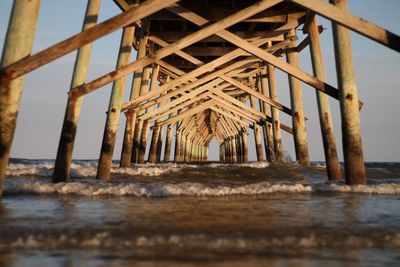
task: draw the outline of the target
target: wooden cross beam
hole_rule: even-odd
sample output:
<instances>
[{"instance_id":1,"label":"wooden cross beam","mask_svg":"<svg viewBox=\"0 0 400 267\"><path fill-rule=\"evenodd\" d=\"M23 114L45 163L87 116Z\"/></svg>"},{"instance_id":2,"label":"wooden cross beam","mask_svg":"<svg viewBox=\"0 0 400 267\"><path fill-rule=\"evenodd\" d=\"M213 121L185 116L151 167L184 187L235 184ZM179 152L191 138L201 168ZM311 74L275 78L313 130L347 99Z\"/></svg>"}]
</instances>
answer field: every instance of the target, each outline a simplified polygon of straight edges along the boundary
<instances>
[{"instance_id":1,"label":"wooden cross beam","mask_svg":"<svg viewBox=\"0 0 400 267\"><path fill-rule=\"evenodd\" d=\"M127 106L131 105L135 105L137 103L149 100L149 99L162 93L165 91L191 79L191 78L200 76L200 75L213 70L217 67L230 61L240 56L248 55L248 53L243 51L243 50L239 48L210 62L190 72L175 80L170 82L168 85L164 85L159 88L149 93L127 103L123 104L123 109ZM292 20L288 21L288 23L278 28L269 34L271 36L280 35L288 31L292 28L298 26L300 18L297 18ZM251 43L257 46L260 46L268 42L268 39L264 38L265 39L255 40L251 42ZM274 46L270 48L275 49ZM268 50L273 51L275 50Z\"/></svg>"},{"instance_id":2,"label":"wooden cross beam","mask_svg":"<svg viewBox=\"0 0 400 267\"><path fill-rule=\"evenodd\" d=\"M293 2L315 12L320 15L328 19L338 23L369 38L390 48L400 53L400 36L397 35L387 30L364 19L354 15L347 11L326 2L318 0L290 0Z\"/></svg>"},{"instance_id":3,"label":"wooden cross beam","mask_svg":"<svg viewBox=\"0 0 400 267\"><path fill-rule=\"evenodd\" d=\"M158 50L153 54L144 57L115 70L92 81L84 85L75 88L70 91L71 94L85 95L111 82L152 63L156 60L161 59L186 47L203 39L208 36L216 33L249 17L278 3L284 0L263 0L243 9L238 12L204 28L185 37L176 42Z\"/></svg>"},{"instance_id":4,"label":"wooden cross beam","mask_svg":"<svg viewBox=\"0 0 400 267\"><path fill-rule=\"evenodd\" d=\"M216 34L227 41L263 60L287 73L300 80L338 100L339 96L338 90L334 87L318 79L311 75L300 70L286 62L279 59L273 55L253 45L245 40L226 30L222 30ZM192 12L182 7L174 5L174 6L167 9L197 25L202 26L207 24L209 21ZM362 104L360 101L360 107Z\"/></svg>"},{"instance_id":5,"label":"wooden cross beam","mask_svg":"<svg viewBox=\"0 0 400 267\"><path fill-rule=\"evenodd\" d=\"M147 0L137 6L132 7L126 11L79 33L46 49L31 56L22 59L2 69L0 73L1 81L2 85L7 80L9 81L19 77L37 68L53 61L87 44L91 43L100 38L119 29L132 23L137 20L148 16L174 3L178 2L178 0Z\"/></svg>"},{"instance_id":6,"label":"wooden cross beam","mask_svg":"<svg viewBox=\"0 0 400 267\"><path fill-rule=\"evenodd\" d=\"M217 106L213 106L211 107L210 108L210 109L216 112L222 114L220 115L224 115L224 116L236 121L241 125L244 127L246 127L249 125L245 123L241 120L231 114L228 113L224 111Z\"/></svg>"}]
</instances>

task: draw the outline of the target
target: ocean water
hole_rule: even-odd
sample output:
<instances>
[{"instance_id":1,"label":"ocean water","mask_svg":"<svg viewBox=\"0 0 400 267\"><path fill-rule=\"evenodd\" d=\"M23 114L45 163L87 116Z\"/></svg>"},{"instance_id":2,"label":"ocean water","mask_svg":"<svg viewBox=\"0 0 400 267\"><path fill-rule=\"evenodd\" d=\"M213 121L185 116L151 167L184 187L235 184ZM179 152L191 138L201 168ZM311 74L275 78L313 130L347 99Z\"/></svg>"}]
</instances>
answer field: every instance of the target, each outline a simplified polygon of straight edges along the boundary
<instances>
[{"instance_id":1,"label":"ocean water","mask_svg":"<svg viewBox=\"0 0 400 267\"><path fill-rule=\"evenodd\" d=\"M95 180L97 161L74 161L72 168L72 179L67 183L54 184L50 182L54 164L53 160L12 159L4 183L3 198L0 202L0 266L223 266L400 266L400 163L367 163L368 186L347 186L343 182L333 183L327 182L324 163L314 162L312 167L306 168L291 163L271 164L264 162L233 165L213 163L197 165L167 163L138 165L133 168L118 168L116 162L112 172L112 179L106 182Z\"/></svg>"}]
</instances>

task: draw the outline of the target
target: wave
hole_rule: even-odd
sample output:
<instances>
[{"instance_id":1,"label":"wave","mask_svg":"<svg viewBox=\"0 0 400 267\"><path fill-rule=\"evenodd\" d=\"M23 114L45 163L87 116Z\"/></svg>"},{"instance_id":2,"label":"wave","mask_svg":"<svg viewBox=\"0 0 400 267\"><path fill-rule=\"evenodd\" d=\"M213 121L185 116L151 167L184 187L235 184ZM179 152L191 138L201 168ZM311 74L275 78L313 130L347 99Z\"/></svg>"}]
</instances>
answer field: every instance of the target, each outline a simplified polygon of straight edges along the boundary
<instances>
[{"instance_id":1,"label":"wave","mask_svg":"<svg viewBox=\"0 0 400 267\"><path fill-rule=\"evenodd\" d=\"M3 193L8 195L23 194L71 194L87 196L99 196L103 195L124 196L151 197L193 196L219 196L242 195L256 195L276 193L359 193L369 194L400 195L400 183L384 183L368 185L356 185L352 186L340 184L328 183L300 184L302 183L286 184L275 184L268 182L253 183L242 185L214 185L191 182L176 183L160 182L120 182L116 183L110 182L90 181L61 183L53 184L48 182L38 181L18 181L12 180L6 180Z\"/></svg>"},{"instance_id":2,"label":"wave","mask_svg":"<svg viewBox=\"0 0 400 267\"><path fill-rule=\"evenodd\" d=\"M279 235L266 237L261 235L248 238L234 234L230 236L216 236L201 234L174 234L166 235L162 234L150 235L141 235L137 236L128 234L123 236L107 232L88 233L72 233L66 234L58 233L27 234L0 244L0 249L45 249L78 248L83 249L92 248L115 249L134 249L158 247L178 247L186 249L199 249L211 251L240 251L265 252L265 249L280 248L322 248L326 247L331 248L371 248L375 247L384 248L400 248L400 233L383 233L379 235L371 233L366 233L363 235L347 235L339 238L333 234L329 234Z\"/></svg>"},{"instance_id":3,"label":"wave","mask_svg":"<svg viewBox=\"0 0 400 267\"><path fill-rule=\"evenodd\" d=\"M217 168L232 169L245 167L252 168L265 168L269 166L269 162L249 162L251 163L234 164L236 165L213 163L205 165L178 164L174 163L170 163L152 164L148 163L144 164L136 164L131 168L120 168L115 162L112 167L112 173L115 174L135 176L135 175L152 176L158 176L166 173L177 172L185 168ZM18 160L16 163L11 162L7 169L7 176L18 177L24 176L35 177L51 177L54 170L54 160ZM83 160L81 161L74 161L71 165L71 177L96 177L98 160Z\"/></svg>"}]
</instances>

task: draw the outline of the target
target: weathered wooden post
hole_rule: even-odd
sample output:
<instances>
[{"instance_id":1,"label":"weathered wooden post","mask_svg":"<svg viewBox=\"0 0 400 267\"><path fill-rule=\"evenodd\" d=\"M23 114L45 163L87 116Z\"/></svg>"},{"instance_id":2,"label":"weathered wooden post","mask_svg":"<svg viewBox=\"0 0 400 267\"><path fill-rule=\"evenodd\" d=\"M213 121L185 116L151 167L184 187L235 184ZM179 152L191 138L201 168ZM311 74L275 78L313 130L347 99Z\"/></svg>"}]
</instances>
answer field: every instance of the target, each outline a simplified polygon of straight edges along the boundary
<instances>
[{"instance_id":1,"label":"weathered wooden post","mask_svg":"<svg viewBox=\"0 0 400 267\"><path fill-rule=\"evenodd\" d=\"M156 153L156 162L160 163L161 161L161 156L163 144L164 136L164 130L166 130L162 127L161 127L158 138Z\"/></svg>"},{"instance_id":2,"label":"weathered wooden post","mask_svg":"<svg viewBox=\"0 0 400 267\"><path fill-rule=\"evenodd\" d=\"M273 129L274 135L273 133L274 141L274 146L277 160L282 161L283 159L283 152L281 134L280 125L279 110L274 107L271 106L271 115L273 123ZM271 64L266 64L267 68L268 82L268 86L271 100L278 102L275 73L274 68ZM271 43L269 43L268 46L271 46Z\"/></svg>"},{"instance_id":3,"label":"weathered wooden post","mask_svg":"<svg viewBox=\"0 0 400 267\"><path fill-rule=\"evenodd\" d=\"M82 96L78 96L71 94L73 95L68 95L68 99L63 123L54 169L52 181L55 182L65 182L70 176L70 169L73 155L73 151L76 134L83 98ZM86 80L90 57L92 48L92 44L88 44L78 49L70 89L83 84ZM83 31L96 25L101 4L101 0L89 0L86 9L82 30Z\"/></svg>"},{"instance_id":4,"label":"weathered wooden post","mask_svg":"<svg viewBox=\"0 0 400 267\"><path fill-rule=\"evenodd\" d=\"M196 157L195 155L196 149L196 142L195 144L193 139L191 139L190 145L189 160L190 162L195 161Z\"/></svg>"},{"instance_id":5,"label":"weathered wooden post","mask_svg":"<svg viewBox=\"0 0 400 267\"><path fill-rule=\"evenodd\" d=\"M230 163L231 161L230 152L230 148L229 143L226 137L225 140L224 145L226 157L226 163Z\"/></svg>"},{"instance_id":6,"label":"weathered wooden post","mask_svg":"<svg viewBox=\"0 0 400 267\"><path fill-rule=\"evenodd\" d=\"M143 126L143 120L141 123L138 118L135 127L135 131L132 150L132 157L131 162L133 162L138 163L139 159L140 149L142 138L142 131L146 129ZM143 70L139 95L140 96L148 92L150 78L151 70L151 66L146 66ZM142 111L138 112L137 116L143 115L145 111L144 110Z\"/></svg>"},{"instance_id":7,"label":"weathered wooden post","mask_svg":"<svg viewBox=\"0 0 400 267\"><path fill-rule=\"evenodd\" d=\"M150 148L149 156L148 158L148 162L153 163L155 163L157 160L157 152L158 140L160 133L161 128L160 126L156 126L153 130L151 143Z\"/></svg>"},{"instance_id":8,"label":"weathered wooden post","mask_svg":"<svg viewBox=\"0 0 400 267\"><path fill-rule=\"evenodd\" d=\"M179 151L179 160L180 162L184 162L185 156L186 140L186 139L182 133L180 137L181 139Z\"/></svg>"},{"instance_id":9,"label":"weathered wooden post","mask_svg":"<svg viewBox=\"0 0 400 267\"><path fill-rule=\"evenodd\" d=\"M235 141L235 139L236 141L235 136L231 136L230 141L231 146L232 150L232 161L233 163L237 163L237 150Z\"/></svg>"},{"instance_id":10,"label":"weathered wooden post","mask_svg":"<svg viewBox=\"0 0 400 267\"><path fill-rule=\"evenodd\" d=\"M181 139L179 151L180 155L179 153L179 158L180 162L184 162L185 158L186 148L186 144L187 140L184 134L182 132L181 137Z\"/></svg>"},{"instance_id":11,"label":"weathered wooden post","mask_svg":"<svg viewBox=\"0 0 400 267\"><path fill-rule=\"evenodd\" d=\"M236 140L237 154L237 158L239 163L242 163L243 161L243 156L242 139L241 132L239 132L236 136Z\"/></svg>"},{"instance_id":12,"label":"weathered wooden post","mask_svg":"<svg viewBox=\"0 0 400 267\"><path fill-rule=\"evenodd\" d=\"M183 158L184 162L189 162L190 160L189 161L190 155L190 151L191 143L189 139L188 139L186 135L185 137L185 141L184 154Z\"/></svg>"},{"instance_id":13,"label":"weathered wooden post","mask_svg":"<svg viewBox=\"0 0 400 267\"><path fill-rule=\"evenodd\" d=\"M248 162L248 137L246 132L243 132L242 134L242 138L243 154L243 162Z\"/></svg>"},{"instance_id":14,"label":"weathered wooden post","mask_svg":"<svg viewBox=\"0 0 400 267\"><path fill-rule=\"evenodd\" d=\"M120 167L129 167L131 163L132 159L133 146L135 130L137 113L132 109L128 114L126 121L124 135L122 150L121 152ZM138 71L135 71L133 77L131 88L130 96L130 100L134 100L139 96L142 78L143 68ZM137 52L137 60L145 56L146 54L146 48L148 37L145 33L145 25L142 25L139 32L139 44Z\"/></svg>"},{"instance_id":15,"label":"weathered wooden post","mask_svg":"<svg viewBox=\"0 0 400 267\"><path fill-rule=\"evenodd\" d=\"M160 127L156 127L153 129L148 160L151 163L160 162L161 153L163 140L163 128L161 125ZM159 72L159 66L155 66L157 67L153 70L153 75L155 74L158 76ZM158 108L162 107L163 105L167 104L167 101L161 101L163 102L159 103ZM157 85L155 85L158 80L158 77L155 81L152 77L152 87ZM158 119L155 121L155 125L156 125L163 119ZM156 88L151 88L154 89Z\"/></svg>"},{"instance_id":16,"label":"weathered wooden post","mask_svg":"<svg viewBox=\"0 0 400 267\"><path fill-rule=\"evenodd\" d=\"M220 162L225 162L225 158L224 155L225 157L224 153L223 144L222 142L219 147L220 147L219 156Z\"/></svg>"},{"instance_id":17,"label":"weathered wooden post","mask_svg":"<svg viewBox=\"0 0 400 267\"><path fill-rule=\"evenodd\" d=\"M137 163L138 162L140 143L143 126L143 120L139 119L137 119L135 123L134 130L133 143L132 148L132 152L131 156L132 156L131 160L133 163Z\"/></svg>"},{"instance_id":18,"label":"weathered wooden post","mask_svg":"<svg viewBox=\"0 0 400 267\"><path fill-rule=\"evenodd\" d=\"M144 163L145 154L146 150L150 127L149 123L148 125L147 123L147 127L143 127L142 138L141 136L139 155L138 162L140 163ZM144 94L151 90L155 90L157 85L160 67L161 66L157 65L153 67L150 87L144 87L141 89L145 90L141 93ZM147 112L151 112L154 108L154 106L150 106L149 108L148 106Z\"/></svg>"},{"instance_id":19,"label":"weathered wooden post","mask_svg":"<svg viewBox=\"0 0 400 267\"><path fill-rule=\"evenodd\" d=\"M266 138L264 139L266 155L268 161L275 161L275 150L274 145L273 128L271 123L269 122L265 122L265 124L263 128L265 135ZM269 98L269 93L267 87L267 71L266 66L262 66L260 69L261 71L259 76L258 91L262 93L265 96ZM271 117L271 113L270 106L264 102L260 100L260 107L262 108L262 112L268 116Z\"/></svg>"},{"instance_id":20,"label":"weathered wooden post","mask_svg":"<svg viewBox=\"0 0 400 267\"><path fill-rule=\"evenodd\" d=\"M320 125L326 163L328 179L333 181L341 179L341 172L337 152L335 139L333 130L333 126L329 102L329 96L316 89L316 95L318 107ZM319 35L317 17L314 15L309 25L308 33L310 38L310 50L312 61L314 76L320 80L325 82L325 76Z\"/></svg>"},{"instance_id":21,"label":"weathered wooden post","mask_svg":"<svg viewBox=\"0 0 400 267\"><path fill-rule=\"evenodd\" d=\"M173 136L172 131L172 126L170 125L168 125L166 131L166 137L164 153L164 157L163 161L166 162L170 161L171 149Z\"/></svg>"},{"instance_id":22,"label":"weathered wooden post","mask_svg":"<svg viewBox=\"0 0 400 267\"><path fill-rule=\"evenodd\" d=\"M143 126L141 134L139 150L138 160L137 163L139 163L143 164L144 162L145 154L147 146L147 138L149 134L150 126L148 123L148 121L144 121L143 124Z\"/></svg>"},{"instance_id":23,"label":"weathered wooden post","mask_svg":"<svg viewBox=\"0 0 400 267\"><path fill-rule=\"evenodd\" d=\"M261 129L259 125L255 123L253 123L254 132L255 144L257 159L257 161L264 161L263 151L261 141ZM254 96L250 96L250 100L251 106L253 109L257 110L256 99Z\"/></svg>"},{"instance_id":24,"label":"weathered wooden post","mask_svg":"<svg viewBox=\"0 0 400 267\"><path fill-rule=\"evenodd\" d=\"M116 134L118 126L121 111L122 101L125 85L126 78L122 77L114 82L113 85L110 98L103 138L100 156L97 172L97 179L109 179L111 174L112 160L116 138ZM117 63L117 68L121 67L129 63L135 28L133 25L125 26L123 30Z\"/></svg>"},{"instance_id":25,"label":"weathered wooden post","mask_svg":"<svg viewBox=\"0 0 400 267\"><path fill-rule=\"evenodd\" d=\"M1 60L1 68L5 67L29 55L32 49L40 5L40 0L15 0L13 6L3 50L3 54ZM7 77L7 73L0 73L1 80L0 87L0 196L2 192L3 180L6 174L9 158L16 125L20 103L24 82L24 75L11 81Z\"/></svg>"},{"instance_id":26,"label":"weathered wooden post","mask_svg":"<svg viewBox=\"0 0 400 267\"><path fill-rule=\"evenodd\" d=\"M176 125L175 143L174 156L174 160L175 162L179 162L180 161L180 157L181 151L180 153L181 145L181 136L178 123Z\"/></svg>"},{"instance_id":27,"label":"weathered wooden post","mask_svg":"<svg viewBox=\"0 0 400 267\"><path fill-rule=\"evenodd\" d=\"M304 166L309 166L310 162L309 163L308 146L304 113L300 80L297 79L291 75L288 75L289 80L290 94L292 112L293 134L295 147L296 157L298 163ZM297 68L299 68L298 53L296 47L295 41L292 41L288 47L286 52L287 62ZM292 38L296 37L295 29L291 29L285 36L287 38Z\"/></svg>"},{"instance_id":28,"label":"weathered wooden post","mask_svg":"<svg viewBox=\"0 0 400 267\"><path fill-rule=\"evenodd\" d=\"M359 104L356 83L354 75L350 35L349 30L342 26L332 22L335 55L340 103L342 130L343 151L344 155L345 175L346 184L366 184L365 167L363 157L359 111ZM344 10L348 10L348 5L347 0L330 0L331 3Z\"/></svg>"}]
</instances>

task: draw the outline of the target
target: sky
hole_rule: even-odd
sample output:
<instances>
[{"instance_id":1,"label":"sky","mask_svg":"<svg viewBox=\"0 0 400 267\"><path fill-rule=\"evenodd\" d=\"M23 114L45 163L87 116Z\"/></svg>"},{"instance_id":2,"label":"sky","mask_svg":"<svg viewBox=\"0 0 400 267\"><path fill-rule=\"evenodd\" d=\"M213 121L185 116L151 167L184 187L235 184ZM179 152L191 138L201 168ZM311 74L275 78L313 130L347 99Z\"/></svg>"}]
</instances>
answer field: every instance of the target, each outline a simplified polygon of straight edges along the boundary
<instances>
[{"instance_id":1,"label":"sky","mask_svg":"<svg viewBox=\"0 0 400 267\"><path fill-rule=\"evenodd\" d=\"M400 54L392 50L356 33L351 34L354 66L360 100L364 101L364 106L360 114L361 118L364 159L368 161L400 161L400 125L398 117L400 110L398 103L400 96ZM75 57L73 52L26 75L26 79L17 126L10 157L31 158L44 158L55 159ZM86 2L81 0L42 0L33 53L40 51L81 31ZM111 88L110 84L84 97L73 157L77 159L97 159L99 155ZM400 1L396 0L377 1L373 0L349 0L351 12L391 31L400 35L400 17L397 13L400 9ZM88 82L115 69L117 55L122 29L98 40L94 43L88 77ZM315 161L324 160L315 93L315 89L303 83L302 86L305 114L309 119L307 123L307 130L310 158ZM337 87L331 26L331 22L319 17L319 21L325 29L321 36L327 83ZM0 0L0 51L2 51L13 0ZM340 124L339 101L332 99L331 104L336 141L340 160L343 160ZM277 75L279 101L283 104L290 106L289 92L287 75L278 70ZM99 23L121 12L111 0L102 0ZM301 70L312 74L309 51L307 47L300 54ZM293 137L283 132L283 149L294 159ZM121 150L124 125L124 120L120 121L114 158L118 160ZM210 146L210 159L218 160L218 144L214 139ZM249 160L255 160L254 138L251 132L249 138ZM127 101L132 77L128 76L124 99ZM281 114L281 121L291 126L291 118L285 114ZM299 42L307 36L298 31ZM135 58L134 52L131 61Z\"/></svg>"}]
</instances>

